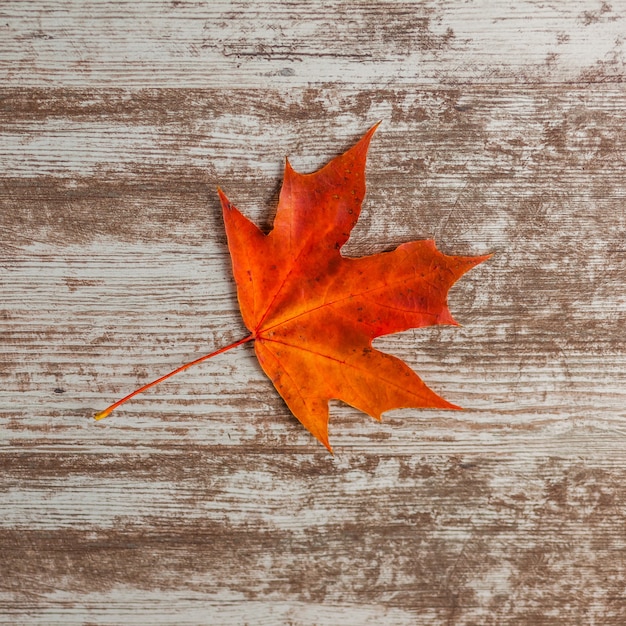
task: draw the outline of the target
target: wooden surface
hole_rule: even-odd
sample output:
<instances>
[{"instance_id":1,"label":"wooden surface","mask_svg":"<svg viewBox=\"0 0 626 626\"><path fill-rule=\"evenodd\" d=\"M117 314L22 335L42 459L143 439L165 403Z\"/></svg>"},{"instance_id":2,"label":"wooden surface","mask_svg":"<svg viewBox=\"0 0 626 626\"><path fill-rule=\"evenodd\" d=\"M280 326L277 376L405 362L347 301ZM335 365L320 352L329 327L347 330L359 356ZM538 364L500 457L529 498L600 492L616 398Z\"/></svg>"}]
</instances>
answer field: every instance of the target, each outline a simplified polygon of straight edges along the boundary
<instances>
[{"instance_id":1,"label":"wooden surface","mask_svg":"<svg viewBox=\"0 0 626 626\"><path fill-rule=\"evenodd\" d=\"M626 5L623 1L515 2L276 2L125 2L14 0L0 3L0 453L0 622L10 624L384 624L471 626L626 623L626 106ZM467 408L461 412L405 410L389 413L381 425L337 401L331 406L332 457L292 418L247 345L191 369L96 424L91 415L136 386L243 335L215 189L218 183L241 209L266 228L272 223L285 154L299 171L311 171L348 147L379 119L383 120L370 149L365 209L345 252L360 256L431 235L448 254L496 254L453 287L449 305L462 327L415 330L378 340L377 345L407 361L435 391Z\"/></svg>"}]
</instances>

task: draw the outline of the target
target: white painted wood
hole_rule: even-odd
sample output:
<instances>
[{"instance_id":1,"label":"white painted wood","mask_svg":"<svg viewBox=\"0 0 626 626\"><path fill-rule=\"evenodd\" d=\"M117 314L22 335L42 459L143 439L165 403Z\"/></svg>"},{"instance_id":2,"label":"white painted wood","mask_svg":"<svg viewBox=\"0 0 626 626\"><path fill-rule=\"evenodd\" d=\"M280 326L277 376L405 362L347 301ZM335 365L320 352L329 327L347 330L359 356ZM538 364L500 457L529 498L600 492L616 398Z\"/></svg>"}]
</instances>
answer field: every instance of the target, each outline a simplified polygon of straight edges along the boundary
<instances>
[{"instance_id":1,"label":"white painted wood","mask_svg":"<svg viewBox=\"0 0 626 626\"><path fill-rule=\"evenodd\" d=\"M247 1L85 0L50 1L12 0L0 7L0 24L4 37L1 60L4 79L23 86L140 86L254 88L352 83L366 89L397 84L443 85L477 83L621 82L624 66L624 1L611 2L582 0L546 3L530 0L499 2L488 0L469 2L376 0L289 2L282 0Z\"/></svg>"},{"instance_id":2,"label":"white painted wood","mask_svg":"<svg viewBox=\"0 0 626 626\"><path fill-rule=\"evenodd\" d=\"M626 438L626 254L623 3L343 2L16 2L0 4L0 464L0 623L13 624L276 624L622 625L626 620L624 445ZM96 423L92 414L149 379L243 336L216 193L216 185L265 229L272 223L285 155L301 171L312 171L352 144L378 119L384 120L370 148L365 209L345 251L362 256L417 238L433 237L448 254L496 253L451 290L450 307L463 327L414 330L381 339L376 345L402 358L444 397L465 407L461 412L402 410L388 414L381 424L336 401L332 406L330 435L336 454L333 458L292 418L246 345L185 372Z\"/></svg>"}]
</instances>

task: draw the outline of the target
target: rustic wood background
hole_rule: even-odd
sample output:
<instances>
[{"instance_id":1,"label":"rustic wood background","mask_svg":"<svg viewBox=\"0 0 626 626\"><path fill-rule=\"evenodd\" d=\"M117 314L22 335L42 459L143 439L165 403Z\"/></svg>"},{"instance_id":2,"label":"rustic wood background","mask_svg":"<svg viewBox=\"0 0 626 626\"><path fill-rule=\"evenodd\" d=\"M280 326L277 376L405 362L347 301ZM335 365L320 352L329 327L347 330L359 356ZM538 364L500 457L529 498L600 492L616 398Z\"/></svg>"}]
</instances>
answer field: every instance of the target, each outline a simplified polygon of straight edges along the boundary
<instances>
[{"instance_id":1,"label":"rustic wood background","mask_svg":"<svg viewBox=\"0 0 626 626\"><path fill-rule=\"evenodd\" d=\"M0 3L0 275L1 279L0 428L0 620L12 624L385 624L475 626L626 623L626 1L322 1L6 0ZM272 223L285 154L300 171L311 171L347 148L381 118L368 160L368 196L348 253L361 256L416 238L434 237L446 253L496 255L453 288L449 303L462 328L431 328L383 338L376 344L407 361L437 392L467 408L462 412L405 410L389 413L382 425L336 401L331 410L332 458L292 417L246 345L175 377L97 424L91 415L137 386L243 335L215 189L218 183L241 209L267 228Z\"/></svg>"}]
</instances>

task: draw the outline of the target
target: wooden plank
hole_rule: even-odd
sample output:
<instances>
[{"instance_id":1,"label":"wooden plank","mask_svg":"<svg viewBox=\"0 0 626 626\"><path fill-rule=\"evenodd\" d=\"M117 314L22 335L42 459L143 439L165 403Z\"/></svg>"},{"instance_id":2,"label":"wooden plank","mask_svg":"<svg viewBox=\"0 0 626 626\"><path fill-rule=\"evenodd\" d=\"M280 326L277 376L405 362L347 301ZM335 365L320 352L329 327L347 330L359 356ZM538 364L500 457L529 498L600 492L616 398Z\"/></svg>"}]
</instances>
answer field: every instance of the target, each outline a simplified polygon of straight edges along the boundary
<instances>
[{"instance_id":1,"label":"wooden plank","mask_svg":"<svg viewBox=\"0 0 626 626\"><path fill-rule=\"evenodd\" d=\"M141 622L157 613L197 622L199 610L224 619L332 623L335 618L314 608L323 602L360 621L467 623L512 615L552 624L549 611L559 606L560 615L598 614L604 623L623 615L623 523L624 313L623 113L621 88L605 86L595 91L553 88L388 91L338 96L328 89L267 93L271 108L259 103L255 92L4 90L2 158L13 162L3 181L4 354L2 402L4 515L2 520L5 612L10 622L26 610L40 622L98 619ZM331 458L292 419L246 347L180 376L96 426L90 414L144 381L242 334L214 188L218 182L260 223L269 224L284 152L302 169L312 169L346 147L376 118L388 113L369 155L369 197L349 252L359 256L416 236L435 236L447 252L496 252L494 259L465 278L453 291L450 304L464 327L407 332L379 343L408 362L436 389L470 409L461 413L397 411L380 426L342 404L333 406L331 436L338 456ZM133 596L160 587L197 594L150 608ZM574 604L568 567L593 594ZM77 605L67 598L88 593Z\"/></svg>"},{"instance_id":2,"label":"wooden plank","mask_svg":"<svg viewBox=\"0 0 626 626\"><path fill-rule=\"evenodd\" d=\"M414 2L359 0L348 5L341 0L315 0L307 3L270 0L259 2L220 0L203 1L163 0L79 0L51 1L13 0L0 6L0 25L3 35L0 76L18 85L99 86L240 87L257 88L333 83L340 85L355 84L365 88L415 82L432 85L477 83L622 82L624 73L624 2L577 0L549 3L524 0L501 2L448 2L441 0Z\"/></svg>"},{"instance_id":3,"label":"wooden plank","mask_svg":"<svg viewBox=\"0 0 626 626\"><path fill-rule=\"evenodd\" d=\"M409 3L281 3L39 2L3 4L0 67L9 81L0 90L0 503L0 624L154 623L547 625L584 623L621 626L626 620L625 510L626 327L625 94L619 33L626 9L618 3ZM365 209L345 252L363 256L415 238L433 237L446 253L496 255L462 279L450 294L450 307L463 327L415 330L378 340L377 345L403 359L444 397L465 407L461 412L403 410L389 413L381 424L336 401L331 406L332 458L291 416L246 345L181 374L96 424L91 415L141 383L243 335L215 189L219 184L235 203L266 230L272 224L285 154L299 171L312 171L352 144L378 119L384 120L370 148ZM190 53L203 28L213 44ZM283 59L277 32L293 56ZM455 35L436 47L450 27Z\"/></svg>"}]
</instances>

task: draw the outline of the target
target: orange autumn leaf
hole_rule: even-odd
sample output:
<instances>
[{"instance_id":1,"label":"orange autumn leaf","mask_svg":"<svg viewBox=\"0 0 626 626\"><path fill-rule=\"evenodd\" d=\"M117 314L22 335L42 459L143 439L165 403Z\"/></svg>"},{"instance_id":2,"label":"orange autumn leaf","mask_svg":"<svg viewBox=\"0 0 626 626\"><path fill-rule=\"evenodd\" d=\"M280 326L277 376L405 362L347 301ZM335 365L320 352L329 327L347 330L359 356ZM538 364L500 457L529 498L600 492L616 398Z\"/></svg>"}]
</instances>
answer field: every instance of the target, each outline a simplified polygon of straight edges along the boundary
<instances>
[{"instance_id":1,"label":"orange autumn leaf","mask_svg":"<svg viewBox=\"0 0 626 626\"><path fill-rule=\"evenodd\" d=\"M383 335L435 324L456 324L447 306L447 291L460 276L489 256L470 257L450 256L438 252L432 240L409 242L392 251L359 258L346 258L340 253L358 219L365 190L365 164L368 147L377 124L353 147L313 174L297 174L287 160L273 229L267 235L233 206L220 190L220 195L242 317L253 338L259 363L298 420L330 451L328 433L329 399L339 399L379 420L383 412L400 407L458 408L437 395L401 360L372 348L372 340Z\"/></svg>"},{"instance_id":2,"label":"orange autumn leaf","mask_svg":"<svg viewBox=\"0 0 626 626\"><path fill-rule=\"evenodd\" d=\"M287 161L273 229L266 235L238 210L219 189L241 314L251 335L186 364L126 396L95 416L100 420L129 399L188 367L252 340L260 364L296 418L329 450L328 425L330 399L339 399L379 420L385 411L403 407L458 408L435 393L401 360L372 348L373 338L414 328L439 324L456 324L447 306L447 292L460 276L490 256L451 256L440 253L432 240L409 242L389 252L358 258L346 258L340 253L358 219L365 190L365 165L368 146L378 123L353 147L313 174L298 174Z\"/></svg>"}]
</instances>

